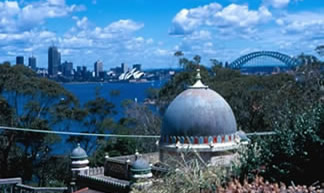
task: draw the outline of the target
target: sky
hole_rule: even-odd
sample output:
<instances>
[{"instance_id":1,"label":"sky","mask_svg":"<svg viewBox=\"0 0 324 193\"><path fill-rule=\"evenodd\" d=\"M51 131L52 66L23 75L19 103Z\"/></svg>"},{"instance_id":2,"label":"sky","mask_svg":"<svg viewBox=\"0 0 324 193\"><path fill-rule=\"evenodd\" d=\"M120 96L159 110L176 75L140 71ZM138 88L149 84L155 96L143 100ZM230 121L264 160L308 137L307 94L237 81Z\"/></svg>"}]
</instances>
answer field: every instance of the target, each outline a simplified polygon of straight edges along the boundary
<instances>
[{"instance_id":1,"label":"sky","mask_svg":"<svg viewBox=\"0 0 324 193\"><path fill-rule=\"evenodd\" d=\"M145 69L158 68L175 68L178 64L174 52L181 50L186 58L191 58L195 55L201 55L203 65L211 66L210 59L216 59L230 62L243 55L255 51L263 50L270 51L277 51L293 56L303 53L317 55L314 51L317 45L324 45L324 0L218 0L214 1L208 0L29 0L7 1L0 0L0 62L9 61L14 64L16 55L21 55L25 57L26 64L30 55L37 57L37 67L47 67L47 58L48 46L56 45L62 54L62 61L72 61L75 66L86 66L91 70L95 61L102 60L105 70L118 66L123 62L129 65L140 63Z\"/></svg>"}]
</instances>

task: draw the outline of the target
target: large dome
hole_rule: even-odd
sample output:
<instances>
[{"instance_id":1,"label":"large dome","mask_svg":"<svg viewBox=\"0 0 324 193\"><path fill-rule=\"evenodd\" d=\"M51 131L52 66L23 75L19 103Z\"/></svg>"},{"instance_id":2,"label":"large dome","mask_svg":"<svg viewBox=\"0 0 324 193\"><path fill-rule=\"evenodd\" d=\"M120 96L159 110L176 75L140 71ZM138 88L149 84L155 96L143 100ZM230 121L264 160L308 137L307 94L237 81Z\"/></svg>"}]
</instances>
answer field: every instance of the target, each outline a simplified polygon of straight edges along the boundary
<instances>
[{"instance_id":1,"label":"large dome","mask_svg":"<svg viewBox=\"0 0 324 193\"><path fill-rule=\"evenodd\" d=\"M177 96L171 103L165 113L162 125L161 134L163 136L221 136L234 134L237 130L235 118L231 108L224 98L214 91L202 84L199 79L196 84L190 87Z\"/></svg>"}]
</instances>

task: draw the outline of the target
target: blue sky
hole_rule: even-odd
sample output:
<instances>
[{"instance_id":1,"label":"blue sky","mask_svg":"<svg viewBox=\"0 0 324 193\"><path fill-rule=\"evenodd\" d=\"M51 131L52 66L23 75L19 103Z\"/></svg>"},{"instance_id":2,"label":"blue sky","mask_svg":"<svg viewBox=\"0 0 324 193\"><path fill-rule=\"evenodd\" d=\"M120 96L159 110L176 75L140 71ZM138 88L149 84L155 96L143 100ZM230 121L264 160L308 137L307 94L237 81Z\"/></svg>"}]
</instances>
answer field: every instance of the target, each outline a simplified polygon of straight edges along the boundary
<instances>
[{"instance_id":1,"label":"blue sky","mask_svg":"<svg viewBox=\"0 0 324 193\"><path fill-rule=\"evenodd\" d=\"M62 61L72 61L74 66L85 65L91 70L96 59L103 61L105 71L124 62L128 64L141 63L146 68L177 67L177 61L173 54L177 50L183 51L186 57L190 58L197 54L203 57L202 63L207 66L211 66L209 59L217 59L230 62L242 55L259 50L270 50L279 51L292 56L303 53L314 54L315 46L324 44L324 0L220 0L216 1L206 0L31 0L22 0L18 1L0 1L0 61L8 61L15 62L15 56L20 55L25 56L25 64L28 57L33 54L37 59L37 66L42 67L47 67L47 48L54 43L62 53Z\"/></svg>"}]
</instances>

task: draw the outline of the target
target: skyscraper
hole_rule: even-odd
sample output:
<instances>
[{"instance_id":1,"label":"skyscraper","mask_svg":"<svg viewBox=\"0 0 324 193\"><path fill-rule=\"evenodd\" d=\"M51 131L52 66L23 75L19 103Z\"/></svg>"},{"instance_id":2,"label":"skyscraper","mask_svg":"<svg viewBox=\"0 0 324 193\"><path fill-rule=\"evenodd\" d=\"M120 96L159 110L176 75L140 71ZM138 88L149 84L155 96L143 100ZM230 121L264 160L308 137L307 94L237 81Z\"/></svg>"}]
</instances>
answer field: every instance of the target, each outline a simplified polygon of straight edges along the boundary
<instances>
[{"instance_id":1,"label":"skyscraper","mask_svg":"<svg viewBox=\"0 0 324 193\"><path fill-rule=\"evenodd\" d=\"M28 61L28 65L32 70L36 70L36 58L34 56L30 56L32 57L29 57Z\"/></svg>"},{"instance_id":2,"label":"skyscraper","mask_svg":"<svg viewBox=\"0 0 324 193\"><path fill-rule=\"evenodd\" d=\"M57 47L54 46L50 46L48 50L48 74L51 76L56 76L58 73L58 68L60 64L61 58L60 53L58 51Z\"/></svg>"},{"instance_id":3,"label":"skyscraper","mask_svg":"<svg viewBox=\"0 0 324 193\"><path fill-rule=\"evenodd\" d=\"M98 62L97 60L94 64L95 77L99 77L99 73L103 71L103 63L102 62L98 60Z\"/></svg>"},{"instance_id":4,"label":"skyscraper","mask_svg":"<svg viewBox=\"0 0 324 193\"><path fill-rule=\"evenodd\" d=\"M67 77L68 77L72 76L73 66L73 64L74 63L65 61L62 65L63 71L62 69L62 74Z\"/></svg>"},{"instance_id":5,"label":"skyscraper","mask_svg":"<svg viewBox=\"0 0 324 193\"><path fill-rule=\"evenodd\" d=\"M58 65L61 65L61 54L62 53L58 52Z\"/></svg>"},{"instance_id":6,"label":"skyscraper","mask_svg":"<svg viewBox=\"0 0 324 193\"><path fill-rule=\"evenodd\" d=\"M127 64L123 63L121 64L122 72L123 73L124 73L128 71L128 69Z\"/></svg>"},{"instance_id":7,"label":"skyscraper","mask_svg":"<svg viewBox=\"0 0 324 193\"><path fill-rule=\"evenodd\" d=\"M19 64L24 65L24 56L17 56L16 59L16 64Z\"/></svg>"},{"instance_id":8,"label":"skyscraper","mask_svg":"<svg viewBox=\"0 0 324 193\"><path fill-rule=\"evenodd\" d=\"M134 64L133 67L133 69L135 69L139 71L141 71L141 64Z\"/></svg>"}]
</instances>

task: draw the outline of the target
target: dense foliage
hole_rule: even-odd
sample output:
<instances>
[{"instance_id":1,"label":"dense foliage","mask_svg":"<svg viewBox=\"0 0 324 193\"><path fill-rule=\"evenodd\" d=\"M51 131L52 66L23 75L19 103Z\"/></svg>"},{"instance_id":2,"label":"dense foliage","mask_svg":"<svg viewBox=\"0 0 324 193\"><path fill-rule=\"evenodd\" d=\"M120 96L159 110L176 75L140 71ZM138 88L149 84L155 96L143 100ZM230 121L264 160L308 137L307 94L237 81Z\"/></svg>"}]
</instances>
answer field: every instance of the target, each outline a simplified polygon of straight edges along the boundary
<instances>
[{"instance_id":1,"label":"dense foliage","mask_svg":"<svg viewBox=\"0 0 324 193\"><path fill-rule=\"evenodd\" d=\"M292 181L310 184L317 180L324 180L323 170L324 154L323 142L324 138L323 122L324 118L323 93L323 63L311 56L301 55L300 59L305 64L290 72L266 76L243 75L238 71L222 67L216 59L211 60L214 65L210 70L200 64L201 60L200 56L195 56L192 60L185 58L182 52L178 52L174 55L179 58L179 64L183 68L182 72L178 73L158 91L153 89L148 90L148 97L156 102L162 116L168 104L189 85L195 82L196 68L200 66L202 79L205 84L222 95L232 107L237 120L238 128L246 132L265 131L275 131L276 135L259 138L252 138L253 143L246 149L242 153L239 167L234 167L232 175L240 179L254 177L257 173L269 180ZM131 101L125 101L123 105L125 115L119 120L114 120L115 108L113 104L101 96L98 89L96 98L81 105L75 97L60 85L47 79L37 77L35 73L22 65L10 66L4 63L0 68L0 125L7 126L46 130L79 131L89 133L108 133L134 135L159 135L161 123L161 116L154 112L146 105ZM105 152L112 156L132 154L138 149L141 153L157 151L156 139L114 138L74 136L63 138L57 135L1 130L0 157L0 177L8 177L21 176L25 180L44 186L67 184L69 179L69 159L67 155L63 156L55 155L55 145L64 143L68 144L69 151L77 143L81 143L91 158L91 165L98 166L103 164ZM217 184L211 181L215 180L211 175L206 182L201 180L184 182L196 188L201 185L215 189ZM110 93L112 99L120 93L113 89ZM200 170L193 173L211 174L210 171ZM177 179L181 173L173 173ZM172 184L177 181L170 181L170 189Z\"/></svg>"},{"instance_id":2,"label":"dense foliage","mask_svg":"<svg viewBox=\"0 0 324 193\"><path fill-rule=\"evenodd\" d=\"M72 109L78 105L77 100L60 85L47 79L37 77L35 73L22 65L18 65L11 67L5 64L0 66L0 92L1 118L0 116L1 125L44 130L50 130L64 120L59 118L63 110L67 111ZM1 130L0 163L1 177L14 176L21 176L26 180L31 180L35 177L39 185L43 185L51 182L57 178L56 173L48 172L48 168L51 168L50 164L55 164L56 159L49 154L53 151L53 144L59 142L60 138L55 135L51 135L40 133L24 132Z\"/></svg>"},{"instance_id":3,"label":"dense foliage","mask_svg":"<svg viewBox=\"0 0 324 193\"><path fill-rule=\"evenodd\" d=\"M231 106L233 110L238 124L238 128L246 132L275 131L276 135L259 138L252 137L253 141L257 143L257 147L261 153L255 154L255 146L251 146L248 151L244 152L245 158L237 173L238 177L245 178L253 175L257 172L261 173L270 180L279 180L287 182L291 180L303 183L311 183L317 180L323 180L324 176L322 172L324 169L324 151L323 114L324 110L323 99L324 94L323 83L324 74L323 71L324 64L322 63L313 56L301 55L300 59L304 64L289 72L267 76L249 75L242 75L237 71L222 67L216 63L209 72L204 66L200 66L203 82L211 88L221 94ZM191 60L180 58L179 61L184 68L183 72L176 75L160 90L159 97L159 104L163 112L165 108L185 87L194 83L195 71L199 64L195 59Z\"/></svg>"},{"instance_id":4,"label":"dense foliage","mask_svg":"<svg viewBox=\"0 0 324 193\"><path fill-rule=\"evenodd\" d=\"M100 95L100 90L96 89L96 98L80 105L76 98L59 84L45 78L37 77L36 73L22 65L11 66L3 63L0 67L0 126L5 126L45 130L53 130L105 134L103 133L126 134L148 134L155 135L159 133L160 123L160 118L150 110L147 106L129 101L124 103L125 117L116 122L112 117L116 114L114 105L105 98ZM104 164L104 155L106 152L113 156L130 154L135 153L136 149L142 152L152 151L156 150L156 139L147 141L124 138L114 138L108 139L104 137L72 136L66 137L50 134L3 130L0 130L1 134L0 138L0 178L21 176L27 182L41 186L50 186L68 184L70 179L70 162L68 154L71 150L78 142L84 148L90 157L91 165L95 166ZM112 90L109 95L116 96L120 92L116 90ZM55 147L62 147L62 144L66 144L65 149L55 149ZM66 155L56 155L61 153L66 151Z\"/></svg>"}]
</instances>

